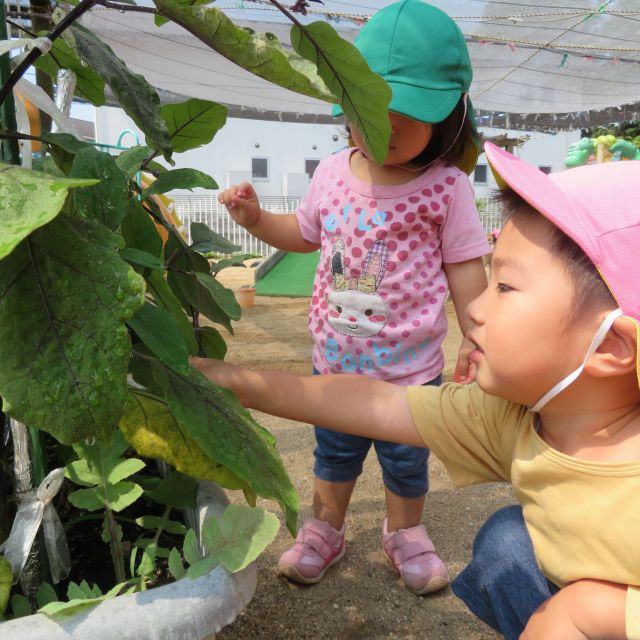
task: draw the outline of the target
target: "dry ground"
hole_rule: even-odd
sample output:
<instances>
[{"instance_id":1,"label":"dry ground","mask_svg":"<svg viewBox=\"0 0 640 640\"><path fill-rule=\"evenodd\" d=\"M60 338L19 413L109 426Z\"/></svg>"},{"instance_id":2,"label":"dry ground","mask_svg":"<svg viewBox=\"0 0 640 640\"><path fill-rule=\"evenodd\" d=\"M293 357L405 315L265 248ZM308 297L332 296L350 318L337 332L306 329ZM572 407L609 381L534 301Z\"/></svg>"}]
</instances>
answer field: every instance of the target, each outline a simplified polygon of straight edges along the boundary
<instances>
[{"instance_id":1,"label":"dry ground","mask_svg":"<svg viewBox=\"0 0 640 640\"><path fill-rule=\"evenodd\" d=\"M384 513L383 486L375 455L370 455L355 490L347 519L347 553L343 561L330 570L322 583L309 587L298 586L279 577L275 568L278 557L292 542L283 525L274 543L258 559L258 588L245 613L216 636L216 640L419 640L495 640L498 636L472 616L448 589L426 597L415 596L401 586L393 569L381 552L380 531ZM229 338L228 361L260 368L272 368L307 373L310 368L311 339L307 332L308 299L258 298L254 306L246 310L236 326L236 335ZM510 489L502 485L482 485L455 491L440 462L432 458L430 465L430 488L423 520L441 556L455 577L469 560L472 541L478 528L493 511L514 501ZM276 436L279 450L292 481L299 493L302 519L311 514L314 433L309 426L257 413L256 418ZM233 288L253 281L252 269L232 268L221 273L221 281ZM453 310L448 309L452 330L445 344L447 363L453 363L459 339ZM262 501L262 505L277 513L277 505ZM232 500L242 501L241 497L231 496Z\"/></svg>"}]
</instances>

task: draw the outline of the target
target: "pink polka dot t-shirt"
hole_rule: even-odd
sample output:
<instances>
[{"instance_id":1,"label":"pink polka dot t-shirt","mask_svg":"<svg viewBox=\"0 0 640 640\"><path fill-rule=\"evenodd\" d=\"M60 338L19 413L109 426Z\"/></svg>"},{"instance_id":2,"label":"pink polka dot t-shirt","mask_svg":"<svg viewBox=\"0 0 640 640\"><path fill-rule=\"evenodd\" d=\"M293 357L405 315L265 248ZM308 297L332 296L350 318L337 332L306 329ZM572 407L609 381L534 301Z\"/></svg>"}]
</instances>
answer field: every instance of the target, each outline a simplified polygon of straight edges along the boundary
<instances>
[{"instance_id":1,"label":"pink polka dot t-shirt","mask_svg":"<svg viewBox=\"0 0 640 640\"><path fill-rule=\"evenodd\" d=\"M370 375L404 385L425 383L441 373L444 363L441 344L448 330L444 303L447 293L447 281L442 265L473 259L488 253L489 247L476 210L473 191L467 175L448 163L438 162L414 180L398 186L378 186L361 181L350 172L349 161L353 148L325 158L317 168L309 188L296 213L303 238L321 246L320 260L313 287L309 325L314 341L313 364L322 373L352 373Z\"/></svg>"}]
</instances>

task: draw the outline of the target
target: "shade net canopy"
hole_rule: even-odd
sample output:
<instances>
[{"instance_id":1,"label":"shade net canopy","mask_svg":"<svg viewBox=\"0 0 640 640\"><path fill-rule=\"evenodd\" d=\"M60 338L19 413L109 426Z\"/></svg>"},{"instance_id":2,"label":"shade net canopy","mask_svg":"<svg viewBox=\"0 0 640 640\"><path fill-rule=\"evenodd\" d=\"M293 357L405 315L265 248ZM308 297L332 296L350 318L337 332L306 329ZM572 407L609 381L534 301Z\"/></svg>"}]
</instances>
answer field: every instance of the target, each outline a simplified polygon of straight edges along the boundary
<instances>
[{"instance_id":1,"label":"shade net canopy","mask_svg":"<svg viewBox=\"0 0 640 640\"><path fill-rule=\"evenodd\" d=\"M574 128L637 118L640 110L640 6L639 0L544 0L534 3L512 0L434 0L430 2L447 12L458 24L466 38L475 71L470 93L480 125L534 128ZM157 28L151 14L120 12L98 6L84 16L83 23L98 34L132 70L138 72L170 98L197 97L229 105L232 116L273 117L285 120L331 121L331 105L273 85L230 62L173 22ZM308 15L294 14L304 24L317 20L329 21L342 36L352 41L361 25L380 8L391 3L383 0L327 1L322 4L310 1ZM237 25L273 33L288 47L290 22L267 0L257 2L220 0L212 6L222 9Z\"/></svg>"}]
</instances>

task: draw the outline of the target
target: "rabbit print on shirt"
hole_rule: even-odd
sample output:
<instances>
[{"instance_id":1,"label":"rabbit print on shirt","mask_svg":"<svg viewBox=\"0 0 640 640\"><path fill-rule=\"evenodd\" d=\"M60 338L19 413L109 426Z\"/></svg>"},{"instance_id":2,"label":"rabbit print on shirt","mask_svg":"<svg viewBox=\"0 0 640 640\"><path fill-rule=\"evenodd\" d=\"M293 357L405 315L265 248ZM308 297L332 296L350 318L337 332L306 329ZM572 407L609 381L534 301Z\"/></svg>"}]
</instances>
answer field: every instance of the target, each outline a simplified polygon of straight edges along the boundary
<instances>
[{"instance_id":1,"label":"rabbit print on shirt","mask_svg":"<svg viewBox=\"0 0 640 640\"><path fill-rule=\"evenodd\" d=\"M333 245L331 264L331 270L333 277L333 289L327 296L328 309L327 320L330 326L341 334L356 337L368 337L378 334L387 324L389 313L388 307L383 300L376 292L385 273L389 255L386 243L380 240L375 242L368 251L363 264L362 274L349 276L345 275L344 256L345 246L343 240L339 239Z\"/></svg>"}]
</instances>

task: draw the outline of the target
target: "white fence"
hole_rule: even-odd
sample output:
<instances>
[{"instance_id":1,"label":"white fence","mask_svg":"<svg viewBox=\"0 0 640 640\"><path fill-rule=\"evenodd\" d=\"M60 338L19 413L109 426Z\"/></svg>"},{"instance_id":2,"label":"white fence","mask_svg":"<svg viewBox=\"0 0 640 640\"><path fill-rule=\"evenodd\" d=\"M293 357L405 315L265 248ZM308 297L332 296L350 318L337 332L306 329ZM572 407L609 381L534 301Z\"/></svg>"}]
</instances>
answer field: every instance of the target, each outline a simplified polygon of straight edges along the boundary
<instances>
[{"instance_id":1,"label":"white fence","mask_svg":"<svg viewBox=\"0 0 640 640\"><path fill-rule=\"evenodd\" d=\"M174 196L175 208L177 214L184 224L190 243L190 223L195 222L204 223L214 231L236 244L241 246L243 252L258 254L266 257L275 252L274 248L254 237L232 220L224 206L218 203L216 196ZM484 229L487 234L501 226L501 210L499 204L492 198L480 198L476 200L480 214L480 218ZM282 197L266 197L260 199L262 208L274 213L286 213L295 211L301 199Z\"/></svg>"}]
</instances>

